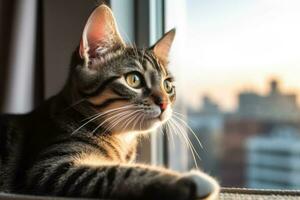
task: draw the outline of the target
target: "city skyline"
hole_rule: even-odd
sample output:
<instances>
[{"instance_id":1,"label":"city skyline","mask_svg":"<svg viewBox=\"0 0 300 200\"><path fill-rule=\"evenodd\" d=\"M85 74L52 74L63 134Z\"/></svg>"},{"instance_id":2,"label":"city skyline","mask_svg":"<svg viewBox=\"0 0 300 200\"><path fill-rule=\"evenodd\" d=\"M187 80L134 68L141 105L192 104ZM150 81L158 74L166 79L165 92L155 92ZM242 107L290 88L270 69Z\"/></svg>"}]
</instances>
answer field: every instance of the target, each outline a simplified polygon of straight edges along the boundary
<instances>
[{"instance_id":1,"label":"city skyline","mask_svg":"<svg viewBox=\"0 0 300 200\"><path fill-rule=\"evenodd\" d=\"M231 109L227 109L223 107L222 101L221 101L208 93L199 94L198 98L194 105L189 105L189 107L198 110L202 108L203 104L203 99L207 97L211 99L214 103L216 103L223 112L232 112L237 111L238 107L238 101L239 95L243 94L244 93L251 93L256 94L262 96L266 96L270 93L271 89L271 85L270 85L272 81L276 81L278 84L278 92L283 95L296 95L297 105L300 109L300 96L298 92L293 88L288 88L288 86L286 86L285 82L277 77L272 77L268 79L263 83L263 87L258 88L260 87L255 88L255 86L249 87L251 86L245 87L244 87L236 91L237 92L233 94L229 94L227 95L232 95L235 100L234 99L234 104Z\"/></svg>"}]
</instances>

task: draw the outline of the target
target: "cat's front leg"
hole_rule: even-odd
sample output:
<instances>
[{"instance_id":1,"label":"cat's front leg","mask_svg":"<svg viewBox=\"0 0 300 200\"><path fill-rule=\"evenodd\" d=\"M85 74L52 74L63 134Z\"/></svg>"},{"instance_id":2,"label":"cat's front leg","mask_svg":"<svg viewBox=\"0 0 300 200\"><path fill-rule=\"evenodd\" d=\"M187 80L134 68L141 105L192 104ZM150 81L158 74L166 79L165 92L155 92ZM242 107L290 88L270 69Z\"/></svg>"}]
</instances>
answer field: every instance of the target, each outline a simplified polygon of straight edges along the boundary
<instances>
[{"instance_id":1,"label":"cat's front leg","mask_svg":"<svg viewBox=\"0 0 300 200\"><path fill-rule=\"evenodd\" d=\"M54 162L40 165L34 167L28 179L27 192L32 194L74 197L101 198L128 200L136 200L140 199L147 200L165 200L169 199L176 200L216 199L219 190L216 182L212 179L202 173L193 171L187 174L181 175L175 172L160 168L155 168L142 165L128 165L110 164L94 167L73 165L62 160L57 161L51 160Z\"/></svg>"}]
</instances>

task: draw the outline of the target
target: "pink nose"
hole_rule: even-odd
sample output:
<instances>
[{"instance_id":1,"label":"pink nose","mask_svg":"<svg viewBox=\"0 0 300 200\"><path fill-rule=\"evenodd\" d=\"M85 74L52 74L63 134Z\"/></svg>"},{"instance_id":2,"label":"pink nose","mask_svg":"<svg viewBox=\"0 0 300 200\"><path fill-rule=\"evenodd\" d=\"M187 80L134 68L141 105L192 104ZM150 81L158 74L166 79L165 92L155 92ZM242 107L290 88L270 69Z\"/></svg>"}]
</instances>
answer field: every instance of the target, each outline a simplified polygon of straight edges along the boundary
<instances>
[{"instance_id":1,"label":"pink nose","mask_svg":"<svg viewBox=\"0 0 300 200\"><path fill-rule=\"evenodd\" d=\"M168 104L164 102L159 104L161 110L164 111L167 107Z\"/></svg>"}]
</instances>

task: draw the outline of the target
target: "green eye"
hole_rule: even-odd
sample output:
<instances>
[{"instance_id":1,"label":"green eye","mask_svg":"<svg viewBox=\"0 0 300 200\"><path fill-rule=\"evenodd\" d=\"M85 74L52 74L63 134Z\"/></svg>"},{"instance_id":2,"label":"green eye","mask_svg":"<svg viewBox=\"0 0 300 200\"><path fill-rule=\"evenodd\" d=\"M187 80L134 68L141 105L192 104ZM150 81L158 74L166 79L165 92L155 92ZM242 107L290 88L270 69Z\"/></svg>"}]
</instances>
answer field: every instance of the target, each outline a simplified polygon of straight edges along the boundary
<instances>
[{"instance_id":1,"label":"green eye","mask_svg":"<svg viewBox=\"0 0 300 200\"><path fill-rule=\"evenodd\" d=\"M172 82L168 81L170 80L165 80L164 83L164 88L166 92L170 94L171 93L173 92L173 86Z\"/></svg>"},{"instance_id":2,"label":"green eye","mask_svg":"<svg viewBox=\"0 0 300 200\"><path fill-rule=\"evenodd\" d=\"M138 74L134 73L130 73L132 74L128 74L126 77L126 81L129 86L135 88L140 88L142 84L142 82L141 78Z\"/></svg>"}]
</instances>

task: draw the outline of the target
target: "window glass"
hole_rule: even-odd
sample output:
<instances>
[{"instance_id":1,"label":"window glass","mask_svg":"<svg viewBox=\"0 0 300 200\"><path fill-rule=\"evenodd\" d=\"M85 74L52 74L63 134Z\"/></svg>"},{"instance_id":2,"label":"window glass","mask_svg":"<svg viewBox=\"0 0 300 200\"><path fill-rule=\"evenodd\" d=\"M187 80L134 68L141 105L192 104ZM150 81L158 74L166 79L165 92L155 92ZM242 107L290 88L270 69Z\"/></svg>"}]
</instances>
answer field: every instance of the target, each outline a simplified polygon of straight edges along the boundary
<instances>
[{"instance_id":1,"label":"window glass","mask_svg":"<svg viewBox=\"0 0 300 200\"><path fill-rule=\"evenodd\" d=\"M223 186L277 189L300 189L300 111L299 107L300 75L300 0L248 0L238 1L230 0L226 1L220 0L166 0L165 7L166 30L177 27L177 36L173 47L170 66L176 77L177 93L177 104L172 124L169 129L170 164L173 168L181 170L188 170L197 166L205 171L218 178ZM183 119L193 129L194 133L184 124ZM176 136L176 134L186 134L188 138L184 136ZM198 142L195 135L200 139L202 146Z\"/></svg>"}]
</instances>

